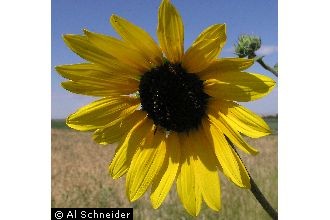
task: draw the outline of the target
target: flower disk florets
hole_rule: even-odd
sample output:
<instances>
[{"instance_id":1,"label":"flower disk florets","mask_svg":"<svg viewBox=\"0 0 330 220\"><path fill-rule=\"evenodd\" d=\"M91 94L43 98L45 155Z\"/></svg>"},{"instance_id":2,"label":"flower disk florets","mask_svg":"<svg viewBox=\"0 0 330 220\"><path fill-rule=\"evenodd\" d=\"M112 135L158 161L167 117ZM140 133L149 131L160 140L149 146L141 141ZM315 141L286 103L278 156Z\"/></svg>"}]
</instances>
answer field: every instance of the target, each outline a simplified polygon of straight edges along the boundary
<instances>
[{"instance_id":1,"label":"flower disk florets","mask_svg":"<svg viewBox=\"0 0 330 220\"><path fill-rule=\"evenodd\" d=\"M154 122L155 125L159 125L169 131L184 132L188 132L189 130L198 128L205 113L209 96L203 91L203 81L196 75L192 73L188 73L182 68L180 64L173 64L166 62L162 65L152 69L144 74L143 75L140 81L139 90L142 108Z\"/></svg>"}]
</instances>

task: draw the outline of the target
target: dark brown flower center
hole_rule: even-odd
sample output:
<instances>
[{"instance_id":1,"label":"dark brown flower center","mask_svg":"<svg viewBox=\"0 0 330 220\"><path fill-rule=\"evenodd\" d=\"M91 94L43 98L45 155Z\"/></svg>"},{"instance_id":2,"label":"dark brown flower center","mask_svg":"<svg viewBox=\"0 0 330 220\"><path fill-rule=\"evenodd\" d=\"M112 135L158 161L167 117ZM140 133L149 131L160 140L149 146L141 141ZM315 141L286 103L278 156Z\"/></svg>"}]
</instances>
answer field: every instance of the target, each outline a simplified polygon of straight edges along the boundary
<instances>
[{"instance_id":1,"label":"dark brown flower center","mask_svg":"<svg viewBox=\"0 0 330 220\"><path fill-rule=\"evenodd\" d=\"M183 132L187 132L192 129L196 129L200 126L202 118L205 114L209 96L203 91L203 82L196 74L188 73L182 68L180 64L172 64L166 61L163 65L152 69L143 75L140 81L139 90L142 108L142 110L146 111L149 118L153 120L155 125L159 125L169 131Z\"/></svg>"}]
</instances>

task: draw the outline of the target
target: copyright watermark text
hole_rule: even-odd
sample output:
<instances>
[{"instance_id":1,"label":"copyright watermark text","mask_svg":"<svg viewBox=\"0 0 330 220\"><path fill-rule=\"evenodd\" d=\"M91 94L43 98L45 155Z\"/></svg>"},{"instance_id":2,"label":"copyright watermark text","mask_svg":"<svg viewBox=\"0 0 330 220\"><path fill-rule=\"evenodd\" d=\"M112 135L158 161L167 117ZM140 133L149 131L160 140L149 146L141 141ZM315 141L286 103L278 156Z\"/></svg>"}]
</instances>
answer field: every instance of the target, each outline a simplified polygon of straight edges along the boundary
<instances>
[{"instance_id":1,"label":"copyright watermark text","mask_svg":"<svg viewBox=\"0 0 330 220\"><path fill-rule=\"evenodd\" d=\"M66 220L70 219L81 220L89 220L93 219L98 220L119 219L133 219L133 209L131 208L52 208L51 212L52 216L51 219L54 220Z\"/></svg>"}]
</instances>

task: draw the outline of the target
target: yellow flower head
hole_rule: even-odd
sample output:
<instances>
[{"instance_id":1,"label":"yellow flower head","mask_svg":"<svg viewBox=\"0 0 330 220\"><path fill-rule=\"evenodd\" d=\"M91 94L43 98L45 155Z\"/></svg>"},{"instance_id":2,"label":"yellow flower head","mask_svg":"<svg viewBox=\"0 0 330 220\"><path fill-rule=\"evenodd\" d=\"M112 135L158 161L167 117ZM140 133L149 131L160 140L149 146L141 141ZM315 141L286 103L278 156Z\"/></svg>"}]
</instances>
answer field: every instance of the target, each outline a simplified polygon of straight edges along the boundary
<instances>
[{"instance_id":1,"label":"yellow flower head","mask_svg":"<svg viewBox=\"0 0 330 220\"><path fill-rule=\"evenodd\" d=\"M110 22L122 39L112 37L84 30L84 35L65 35L64 40L68 47L89 62L78 64L57 66L56 70L68 80L61 85L70 92L99 97L100 99L87 105L71 115L67 119L68 126L79 131L95 131L93 137L95 141L101 144L119 143L115 155L109 167L110 175L116 179L126 174L126 188L128 199L133 202L138 199L150 188L151 192L150 197L153 208L158 208L164 200L174 182L183 205L190 214L197 216L201 207L202 199L212 209L218 211L221 205L218 169L235 184L243 188L250 188L249 176L239 157L227 141L229 140L240 149L249 154L257 155L257 150L246 143L240 133L255 138L264 136L270 133L270 129L260 117L236 103L255 100L268 94L276 83L266 76L243 71L253 64L253 60L237 58L217 58L226 41L226 24L215 24L205 29L197 38L189 49L184 52L184 29L181 17L169 0L163 0L159 8L157 34L160 46L145 31L126 20L116 15L111 16Z\"/></svg>"}]
</instances>

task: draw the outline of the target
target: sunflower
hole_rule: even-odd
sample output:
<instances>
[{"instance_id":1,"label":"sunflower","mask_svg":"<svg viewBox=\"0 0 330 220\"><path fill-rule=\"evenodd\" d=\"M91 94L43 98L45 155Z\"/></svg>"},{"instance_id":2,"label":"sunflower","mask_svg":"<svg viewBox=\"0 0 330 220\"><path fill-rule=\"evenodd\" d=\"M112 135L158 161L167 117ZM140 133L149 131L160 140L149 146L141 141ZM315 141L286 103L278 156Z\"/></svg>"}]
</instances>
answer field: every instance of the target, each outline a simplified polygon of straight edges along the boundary
<instances>
[{"instance_id":1,"label":"sunflower","mask_svg":"<svg viewBox=\"0 0 330 220\"><path fill-rule=\"evenodd\" d=\"M234 149L230 146L229 141L245 153L254 155L259 152L244 141L241 134L254 138L262 137L271 133L268 125L257 115L237 103L255 100L267 95L276 84L272 79L259 74L243 72L253 64L253 60L238 58L217 58L226 41L226 24L216 24L206 28L184 53L184 30L182 20L178 12L169 0L163 0L159 8L157 34L160 46L143 29L116 15L111 15L110 22L122 39L117 39L113 37L84 30L84 35L64 35L64 41L70 49L88 62L76 64L57 66L56 70L68 80L61 85L70 92L101 98L81 108L67 118L67 126L82 131L94 131L93 138L99 144L118 144L114 157L109 166L109 173L115 180L126 174L126 191L129 201L136 201L149 189L152 208L159 208L175 181L180 200L190 215L198 216L203 199L211 209L218 211L221 207L219 170L232 182L242 188L250 188L250 180L248 172Z\"/></svg>"}]
</instances>

